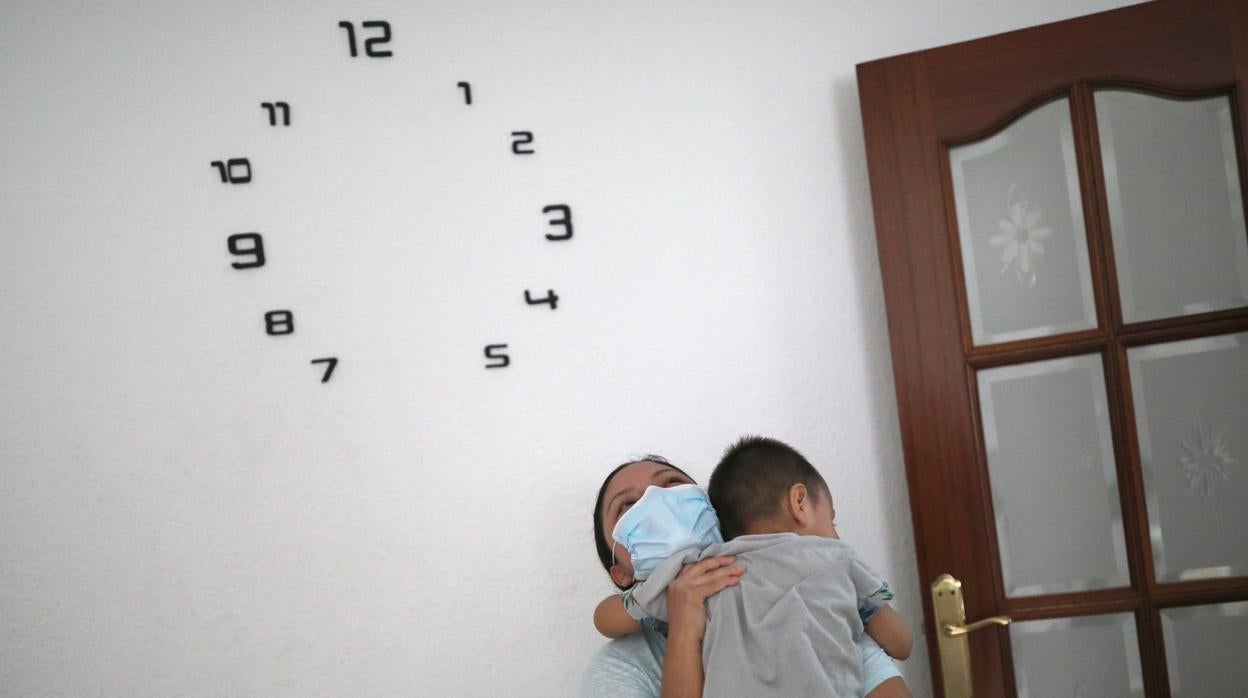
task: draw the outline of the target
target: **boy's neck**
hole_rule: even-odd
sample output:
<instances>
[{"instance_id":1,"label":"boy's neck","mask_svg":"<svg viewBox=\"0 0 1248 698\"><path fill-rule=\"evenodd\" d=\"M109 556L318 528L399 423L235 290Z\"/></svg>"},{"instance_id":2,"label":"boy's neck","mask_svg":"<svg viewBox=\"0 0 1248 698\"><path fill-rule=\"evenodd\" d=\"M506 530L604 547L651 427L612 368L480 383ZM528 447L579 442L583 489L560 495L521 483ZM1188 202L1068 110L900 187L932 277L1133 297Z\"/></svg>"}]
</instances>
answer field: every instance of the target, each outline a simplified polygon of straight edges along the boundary
<instances>
[{"instance_id":1,"label":"boy's neck","mask_svg":"<svg viewBox=\"0 0 1248 698\"><path fill-rule=\"evenodd\" d=\"M775 522L759 522L759 523L745 528L741 535L758 535L782 533L794 533L800 535L807 535L807 533L802 531L796 526L791 524L787 525Z\"/></svg>"}]
</instances>

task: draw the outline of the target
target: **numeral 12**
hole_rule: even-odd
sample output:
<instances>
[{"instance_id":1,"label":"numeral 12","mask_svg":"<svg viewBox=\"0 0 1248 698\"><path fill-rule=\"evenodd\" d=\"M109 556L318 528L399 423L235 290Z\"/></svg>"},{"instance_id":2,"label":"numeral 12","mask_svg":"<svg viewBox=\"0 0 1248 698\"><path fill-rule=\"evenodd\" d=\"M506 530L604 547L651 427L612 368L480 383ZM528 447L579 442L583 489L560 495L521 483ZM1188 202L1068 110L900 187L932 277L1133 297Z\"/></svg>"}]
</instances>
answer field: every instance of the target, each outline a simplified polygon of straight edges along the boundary
<instances>
[{"instance_id":1,"label":"numeral 12","mask_svg":"<svg viewBox=\"0 0 1248 698\"><path fill-rule=\"evenodd\" d=\"M366 21L361 23L362 29L381 28L382 36L369 38L364 41L365 54L370 57L388 57L394 54L389 50L376 50L375 46L388 43L391 39L391 27L387 21ZM349 50L352 57L358 57L354 27L350 21L340 21L338 25L347 31Z\"/></svg>"}]
</instances>

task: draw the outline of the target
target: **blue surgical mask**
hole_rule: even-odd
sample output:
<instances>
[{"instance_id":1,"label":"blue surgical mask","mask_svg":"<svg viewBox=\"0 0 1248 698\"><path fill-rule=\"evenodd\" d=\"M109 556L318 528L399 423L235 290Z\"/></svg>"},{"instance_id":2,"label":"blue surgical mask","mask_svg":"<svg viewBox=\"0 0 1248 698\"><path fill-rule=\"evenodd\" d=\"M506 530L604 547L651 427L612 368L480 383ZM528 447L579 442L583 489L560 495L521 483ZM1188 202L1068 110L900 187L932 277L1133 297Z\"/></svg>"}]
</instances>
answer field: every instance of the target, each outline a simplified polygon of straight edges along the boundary
<instances>
[{"instance_id":1,"label":"blue surgical mask","mask_svg":"<svg viewBox=\"0 0 1248 698\"><path fill-rule=\"evenodd\" d=\"M613 540L623 546L630 554L636 580L645 580L660 562L678 552L691 548L702 549L714 543L723 543L717 517L705 490L697 485L688 484L665 488L650 485L638 501L620 518L612 532Z\"/></svg>"}]
</instances>

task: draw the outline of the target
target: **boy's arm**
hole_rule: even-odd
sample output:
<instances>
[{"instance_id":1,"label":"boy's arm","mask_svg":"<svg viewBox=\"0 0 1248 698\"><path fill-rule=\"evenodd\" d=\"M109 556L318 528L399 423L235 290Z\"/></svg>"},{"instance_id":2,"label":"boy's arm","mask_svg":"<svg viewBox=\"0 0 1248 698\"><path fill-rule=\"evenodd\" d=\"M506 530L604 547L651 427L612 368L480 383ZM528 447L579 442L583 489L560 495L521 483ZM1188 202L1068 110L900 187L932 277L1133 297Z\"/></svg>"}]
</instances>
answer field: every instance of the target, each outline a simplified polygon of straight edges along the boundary
<instances>
[{"instance_id":1,"label":"boy's arm","mask_svg":"<svg viewBox=\"0 0 1248 698\"><path fill-rule=\"evenodd\" d=\"M898 660L904 660L908 658L912 649L912 634L906 623L897 612L888 605L884 604L877 607L865 628L867 634L878 643L887 654Z\"/></svg>"},{"instance_id":2,"label":"boy's arm","mask_svg":"<svg viewBox=\"0 0 1248 698\"><path fill-rule=\"evenodd\" d=\"M607 597L599 603L594 613L594 623L597 630L604 636L614 639L623 637L641 630L641 624L630 616L625 607L621 593Z\"/></svg>"}]
</instances>

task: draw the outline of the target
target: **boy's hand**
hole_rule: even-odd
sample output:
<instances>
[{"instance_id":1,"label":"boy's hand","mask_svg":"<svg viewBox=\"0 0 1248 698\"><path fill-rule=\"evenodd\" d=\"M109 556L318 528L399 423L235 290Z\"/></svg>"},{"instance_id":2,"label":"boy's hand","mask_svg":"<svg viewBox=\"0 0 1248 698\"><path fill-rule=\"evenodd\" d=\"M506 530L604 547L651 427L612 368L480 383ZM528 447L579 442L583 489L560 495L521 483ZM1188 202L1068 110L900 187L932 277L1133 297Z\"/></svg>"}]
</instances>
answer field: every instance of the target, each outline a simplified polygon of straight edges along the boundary
<instances>
[{"instance_id":1,"label":"boy's hand","mask_svg":"<svg viewBox=\"0 0 1248 698\"><path fill-rule=\"evenodd\" d=\"M694 640L700 643L705 633L707 623L705 604L706 599L727 587L737 585L746 568L742 566L730 567L735 558L730 555L710 558L686 565L669 585L666 592L669 620L669 641Z\"/></svg>"}]
</instances>

